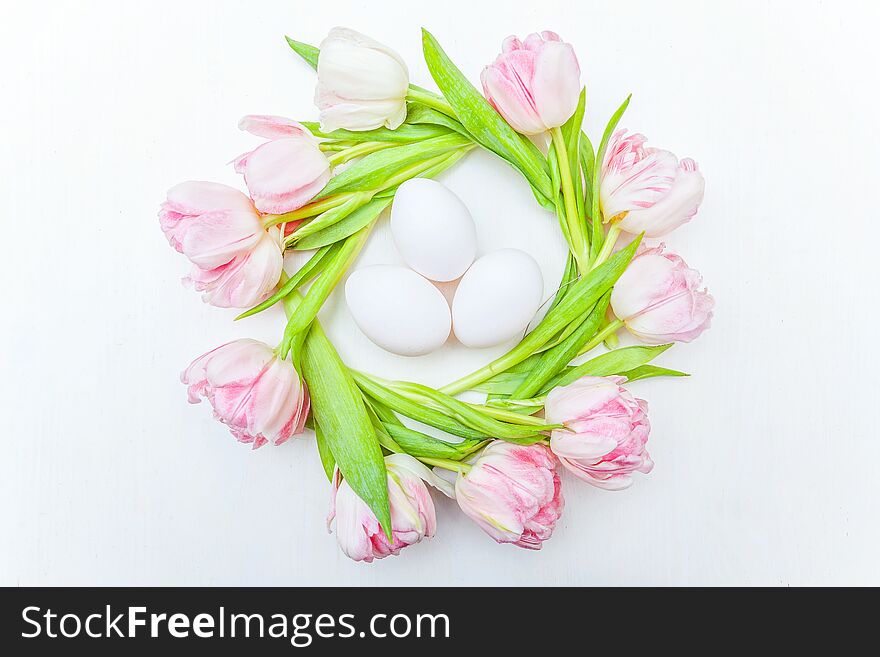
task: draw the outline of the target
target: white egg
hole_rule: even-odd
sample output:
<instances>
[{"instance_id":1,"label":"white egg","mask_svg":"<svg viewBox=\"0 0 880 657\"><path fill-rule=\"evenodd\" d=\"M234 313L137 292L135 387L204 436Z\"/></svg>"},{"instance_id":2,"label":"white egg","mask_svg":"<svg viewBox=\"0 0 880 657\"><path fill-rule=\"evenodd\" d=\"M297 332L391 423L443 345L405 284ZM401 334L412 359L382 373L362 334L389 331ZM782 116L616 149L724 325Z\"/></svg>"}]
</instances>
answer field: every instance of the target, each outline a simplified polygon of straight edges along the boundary
<instances>
[{"instance_id":1,"label":"white egg","mask_svg":"<svg viewBox=\"0 0 880 657\"><path fill-rule=\"evenodd\" d=\"M416 178L404 182L396 192L391 211L391 230L396 247L406 263L413 269L432 281L442 282L451 281L460 277L472 263L476 254L476 232L473 220L467 207L457 196L443 185L433 180Z\"/></svg>"},{"instance_id":2,"label":"white egg","mask_svg":"<svg viewBox=\"0 0 880 657\"><path fill-rule=\"evenodd\" d=\"M543 279L539 266L529 254L516 249L502 249L484 255L471 266L460 282L452 303L453 329L459 341L466 346L476 348L488 347L502 343L520 334L528 325L541 305L543 292Z\"/></svg>"},{"instance_id":3,"label":"white egg","mask_svg":"<svg viewBox=\"0 0 880 657\"><path fill-rule=\"evenodd\" d=\"M387 351L404 356L417 356L433 352L445 343L450 333L451 321L449 306L442 293L427 280L415 272L405 267L392 265L373 265L357 270L350 275L345 286L346 301L354 319L361 331L373 342Z\"/></svg>"}]
</instances>

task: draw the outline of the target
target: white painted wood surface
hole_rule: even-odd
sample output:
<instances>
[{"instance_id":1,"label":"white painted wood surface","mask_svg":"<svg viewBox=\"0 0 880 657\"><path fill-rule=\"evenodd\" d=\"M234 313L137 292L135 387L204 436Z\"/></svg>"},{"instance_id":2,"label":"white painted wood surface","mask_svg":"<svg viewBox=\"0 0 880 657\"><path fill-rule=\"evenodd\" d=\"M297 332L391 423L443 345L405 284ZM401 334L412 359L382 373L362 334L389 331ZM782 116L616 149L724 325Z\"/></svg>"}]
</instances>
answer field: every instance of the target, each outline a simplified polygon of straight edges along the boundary
<instances>
[{"instance_id":1,"label":"white painted wood surface","mask_svg":"<svg viewBox=\"0 0 880 657\"><path fill-rule=\"evenodd\" d=\"M0 584L350 584L880 584L878 515L878 237L878 8L867 2L445 2L359 2L15 3L0 22L0 97L3 310L0 337L3 444L0 469ZM588 91L587 129L594 137L628 91L635 96L622 124L646 133L654 144L697 159L709 183L699 218L667 239L704 276L718 302L714 326L702 338L664 354L662 364L694 372L690 380L655 380L633 384L633 392L649 400L655 470L624 493L607 493L565 478L566 511L554 537L539 554L495 545L449 502L438 498L438 537L371 566L348 562L323 527L329 493L310 437L251 452L211 419L208 405L189 407L177 375L193 356L242 335L275 342L283 326L278 312L233 325L233 312L210 308L178 283L188 265L166 245L155 215L167 187L187 178L242 184L227 162L256 142L235 128L240 115L265 112L312 119L313 73L286 48L284 33L315 43L335 24L349 25L393 46L409 61L413 82L432 86L420 55L419 26L427 26L474 81L508 34L553 28L576 45ZM478 222L481 252L509 246L527 249L543 266L549 293L560 272L564 248L553 217L539 209L518 174L486 153L475 153L443 179L468 204ZM390 356L367 342L336 298L321 315L341 353L354 366L438 385L485 362L500 349L472 353L452 346L418 360ZM374 235L360 263L397 262L385 220Z\"/></svg>"}]
</instances>

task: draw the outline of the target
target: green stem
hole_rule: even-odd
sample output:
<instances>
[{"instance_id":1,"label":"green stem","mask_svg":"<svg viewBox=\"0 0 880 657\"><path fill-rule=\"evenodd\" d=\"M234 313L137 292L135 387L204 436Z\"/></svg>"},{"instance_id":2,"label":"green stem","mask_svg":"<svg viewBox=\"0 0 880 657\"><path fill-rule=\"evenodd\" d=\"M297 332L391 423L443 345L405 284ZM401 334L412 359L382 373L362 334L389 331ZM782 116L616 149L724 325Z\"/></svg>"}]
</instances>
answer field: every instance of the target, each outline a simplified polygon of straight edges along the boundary
<instances>
[{"instance_id":1,"label":"green stem","mask_svg":"<svg viewBox=\"0 0 880 657\"><path fill-rule=\"evenodd\" d=\"M545 396L540 396L527 399L491 399L486 402L486 406L490 407L507 409L514 408L543 407L545 400Z\"/></svg>"},{"instance_id":2,"label":"green stem","mask_svg":"<svg viewBox=\"0 0 880 657\"><path fill-rule=\"evenodd\" d=\"M407 99L413 101L417 102L436 110L454 119L458 120L456 113L450 104L443 98L424 89L411 85L407 94Z\"/></svg>"},{"instance_id":3,"label":"green stem","mask_svg":"<svg viewBox=\"0 0 880 657\"><path fill-rule=\"evenodd\" d=\"M473 408L489 416L506 422L528 426L535 426L546 427L546 420L496 407L486 405L474 404L468 404Z\"/></svg>"},{"instance_id":4,"label":"green stem","mask_svg":"<svg viewBox=\"0 0 880 657\"><path fill-rule=\"evenodd\" d=\"M448 160L451 154L447 152L420 162L399 172L387 180L379 187L374 192L374 194L393 188L412 178L429 171ZM462 150L466 152L475 146L470 144L452 152L454 153L460 152Z\"/></svg>"},{"instance_id":5,"label":"green stem","mask_svg":"<svg viewBox=\"0 0 880 657\"><path fill-rule=\"evenodd\" d=\"M420 457L417 459L428 465L439 467L448 470L466 474L471 470L472 466L466 463L454 461L448 459L425 457Z\"/></svg>"},{"instance_id":6,"label":"green stem","mask_svg":"<svg viewBox=\"0 0 880 657\"><path fill-rule=\"evenodd\" d=\"M268 214L263 219L263 224L265 228L284 223L288 223L302 219L318 215L328 210L339 206L345 203L349 199L350 194L338 194L304 206L294 211L278 215Z\"/></svg>"},{"instance_id":7,"label":"green stem","mask_svg":"<svg viewBox=\"0 0 880 657\"><path fill-rule=\"evenodd\" d=\"M374 222L372 222L359 231L348 237L334 254L332 260L319 278L312 284L294 315L289 319L285 332L285 345L283 349L289 351L295 343L295 337L309 326L315 318L329 295L345 273L358 256L368 237Z\"/></svg>"},{"instance_id":8,"label":"green stem","mask_svg":"<svg viewBox=\"0 0 880 657\"><path fill-rule=\"evenodd\" d=\"M601 250L590 268L590 270L594 269L603 263L610 256L617 241L620 235L621 230L617 224L613 224L609 229Z\"/></svg>"},{"instance_id":9,"label":"green stem","mask_svg":"<svg viewBox=\"0 0 880 657\"><path fill-rule=\"evenodd\" d=\"M336 152L345 150L357 144L357 142L345 141L327 141L319 143L319 149L323 152Z\"/></svg>"},{"instance_id":10,"label":"green stem","mask_svg":"<svg viewBox=\"0 0 880 657\"><path fill-rule=\"evenodd\" d=\"M571 173L571 166L569 162L565 140L561 128L557 127L550 130L556 154L559 164L559 170L562 187L567 223L572 243L572 251L578 265L579 272L584 273L588 270L588 253L585 239L577 209L577 198Z\"/></svg>"},{"instance_id":11,"label":"green stem","mask_svg":"<svg viewBox=\"0 0 880 657\"><path fill-rule=\"evenodd\" d=\"M395 142L364 142L348 148L328 157L331 167L335 167L352 159L359 157L391 147L396 146Z\"/></svg>"},{"instance_id":12,"label":"green stem","mask_svg":"<svg viewBox=\"0 0 880 657\"><path fill-rule=\"evenodd\" d=\"M514 349L503 356L489 364L457 380L438 389L441 392L448 395L455 395L470 389L500 373L506 371L532 354L525 354L519 353Z\"/></svg>"},{"instance_id":13,"label":"green stem","mask_svg":"<svg viewBox=\"0 0 880 657\"><path fill-rule=\"evenodd\" d=\"M295 242L315 233L336 223L370 201L372 197L373 192L350 192L346 194L348 198L345 203L330 209L311 219L306 223L300 226L284 239L284 249L290 248Z\"/></svg>"},{"instance_id":14,"label":"green stem","mask_svg":"<svg viewBox=\"0 0 880 657\"><path fill-rule=\"evenodd\" d=\"M624 323L620 319L616 319L608 324L587 343L582 347L578 353L578 355L582 355L588 352L603 342L608 337L616 333L616 331L623 327Z\"/></svg>"}]
</instances>

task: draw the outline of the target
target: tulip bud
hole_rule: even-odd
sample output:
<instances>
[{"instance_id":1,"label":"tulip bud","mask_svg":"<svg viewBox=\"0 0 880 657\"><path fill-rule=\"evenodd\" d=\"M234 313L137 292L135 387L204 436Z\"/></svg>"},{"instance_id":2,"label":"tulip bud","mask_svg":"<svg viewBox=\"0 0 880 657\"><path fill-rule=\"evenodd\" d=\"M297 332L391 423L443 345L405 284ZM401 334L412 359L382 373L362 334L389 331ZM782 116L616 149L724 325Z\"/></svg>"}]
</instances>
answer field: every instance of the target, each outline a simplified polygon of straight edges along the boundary
<instances>
[{"instance_id":1,"label":"tulip bud","mask_svg":"<svg viewBox=\"0 0 880 657\"><path fill-rule=\"evenodd\" d=\"M235 170L243 175L256 208L264 213L281 214L298 209L312 199L325 185L330 177L330 166L328 160L320 150L316 139L299 123L282 117L258 115L248 115L241 119L238 128L270 140L253 150L238 157L235 161Z\"/></svg>"},{"instance_id":2,"label":"tulip bud","mask_svg":"<svg viewBox=\"0 0 880 657\"><path fill-rule=\"evenodd\" d=\"M498 543L510 543L528 549L540 549L543 541L550 538L564 506L560 479L556 471L556 460L546 445L538 444L524 446L497 440L485 448L468 473L459 476L455 485L455 495L461 509Z\"/></svg>"},{"instance_id":3,"label":"tulip bud","mask_svg":"<svg viewBox=\"0 0 880 657\"><path fill-rule=\"evenodd\" d=\"M713 314L714 300L702 284L702 278L698 271L689 268L682 258L673 253L664 253L665 244L654 248L643 249L631 262L612 289L610 304L615 314L632 334L647 344L661 344L672 341L690 342L708 328Z\"/></svg>"},{"instance_id":4,"label":"tulip bud","mask_svg":"<svg viewBox=\"0 0 880 657\"><path fill-rule=\"evenodd\" d=\"M504 40L501 53L492 64L484 68L481 78L485 96L493 106L516 131L529 135L539 134L565 123L577 107L580 91L580 70L573 48L553 32L545 31L539 34L530 34L523 42L513 35Z\"/></svg>"},{"instance_id":5,"label":"tulip bud","mask_svg":"<svg viewBox=\"0 0 880 657\"><path fill-rule=\"evenodd\" d=\"M644 232L647 237L658 237L666 234L690 220L696 213L703 199L704 181L695 161L687 158L680 161L671 152L643 146L648 139L640 134L626 135L626 130L620 130L613 135L606 151L601 173L600 200L605 220L614 220L621 230L634 235Z\"/></svg>"},{"instance_id":6,"label":"tulip bud","mask_svg":"<svg viewBox=\"0 0 880 657\"><path fill-rule=\"evenodd\" d=\"M277 283L282 272L282 258L278 229L264 230L260 216L250 199L236 189L218 183L189 181L178 185L168 191L166 202L161 205L159 216L161 227L171 245L186 256L194 265L189 277L185 280L204 293L203 298L206 302L219 307L247 308L265 299Z\"/></svg>"},{"instance_id":7,"label":"tulip bud","mask_svg":"<svg viewBox=\"0 0 880 657\"><path fill-rule=\"evenodd\" d=\"M408 70L402 58L394 51L380 43L353 30L334 27L321 43L317 67L318 82L315 101L320 111L321 130L328 132L338 129L365 131L384 126L394 130L406 119L406 99L409 82Z\"/></svg>"},{"instance_id":8,"label":"tulip bud","mask_svg":"<svg viewBox=\"0 0 880 657\"><path fill-rule=\"evenodd\" d=\"M369 562L392 555L398 555L401 549L433 536L436 530L436 520L434 504L424 481L430 482L450 494L447 486L423 464L407 454L391 454L385 458L392 528L392 540L388 540L375 515L369 508L354 492L346 481L337 477L333 490L328 528L335 517L337 541L342 551L352 560Z\"/></svg>"},{"instance_id":9,"label":"tulip bud","mask_svg":"<svg viewBox=\"0 0 880 657\"><path fill-rule=\"evenodd\" d=\"M303 381L290 361L280 359L270 346L258 341L249 339L239 339L221 346L197 358L181 375L181 381L188 386L189 403L200 403L200 397L206 398L214 408L215 417L228 426L234 437L241 442L251 444L255 449L269 442L277 446L296 434L302 433L310 406L309 396Z\"/></svg>"},{"instance_id":10,"label":"tulip bud","mask_svg":"<svg viewBox=\"0 0 880 657\"><path fill-rule=\"evenodd\" d=\"M566 386L554 388L547 396L545 404L545 417L548 422L566 426L552 431L550 448L565 468L581 479L597 487L609 490L622 490L632 484L631 472L649 473L654 465L645 449L650 430L647 414L647 402L635 398L619 384L625 381L625 377L594 377L586 376Z\"/></svg>"}]
</instances>

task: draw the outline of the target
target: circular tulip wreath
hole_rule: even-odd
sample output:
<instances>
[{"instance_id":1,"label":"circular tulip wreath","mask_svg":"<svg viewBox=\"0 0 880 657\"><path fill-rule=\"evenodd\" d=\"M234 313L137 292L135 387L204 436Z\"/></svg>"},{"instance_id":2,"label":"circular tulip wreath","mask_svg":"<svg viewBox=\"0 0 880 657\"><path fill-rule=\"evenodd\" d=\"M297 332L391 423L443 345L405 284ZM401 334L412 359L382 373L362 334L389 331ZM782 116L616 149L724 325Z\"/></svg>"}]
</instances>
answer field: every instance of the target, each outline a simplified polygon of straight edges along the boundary
<instances>
[{"instance_id":1,"label":"circular tulip wreath","mask_svg":"<svg viewBox=\"0 0 880 657\"><path fill-rule=\"evenodd\" d=\"M282 303L288 320L278 347L247 339L235 340L197 358L182 375L193 404L205 397L239 442L278 445L311 426L331 488L338 544L350 558L370 562L434 535L437 523L429 486L455 498L462 510L496 541L538 550L551 535L563 508L559 464L583 481L608 491L628 487L635 472L649 473L647 405L620 385L647 377L684 375L649 363L676 341L688 342L708 327L713 304L697 272L663 247L640 247L641 238L662 236L695 216L705 185L695 162L645 145L645 137L615 130L629 99L612 116L596 150L582 128L586 99L574 50L551 31L503 41L503 52L482 73L483 94L472 85L426 30L423 34L424 57L440 94L410 84L406 65L394 51L352 30L335 28L318 48L289 39L290 47L317 71L318 124L262 115L245 116L239 127L267 140L235 161L250 194L210 182L184 182L170 190L158 216L170 244L192 261L189 281L212 305L245 309L237 320ZM570 249L562 280L546 315L511 351L476 371L437 390L413 382L389 381L346 367L317 320L319 310L358 255L379 215L391 204L398 186L415 177L432 177L452 166L475 146L490 150L522 173L540 205L556 215ZM285 249L314 251L306 263L290 276L281 269ZM617 348L616 333L624 327L645 345ZM455 395L468 390L487 393L483 404L464 402ZM419 432L412 421L439 429L449 440ZM608 349L587 361L577 358L604 343ZM622 232L635 237L627 247L614 250Z\"/></svg>"}]
</instances>

